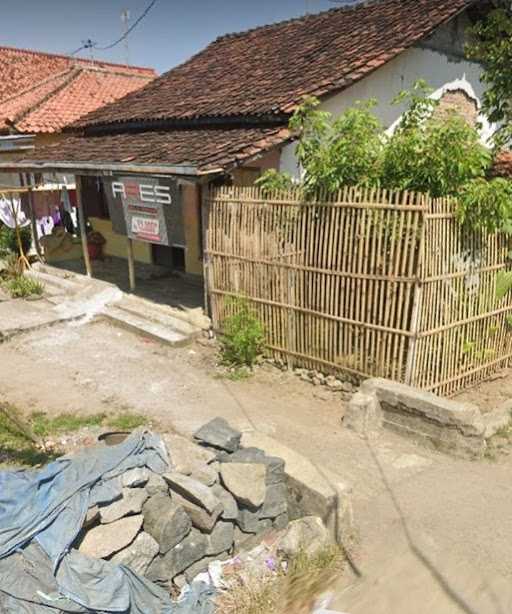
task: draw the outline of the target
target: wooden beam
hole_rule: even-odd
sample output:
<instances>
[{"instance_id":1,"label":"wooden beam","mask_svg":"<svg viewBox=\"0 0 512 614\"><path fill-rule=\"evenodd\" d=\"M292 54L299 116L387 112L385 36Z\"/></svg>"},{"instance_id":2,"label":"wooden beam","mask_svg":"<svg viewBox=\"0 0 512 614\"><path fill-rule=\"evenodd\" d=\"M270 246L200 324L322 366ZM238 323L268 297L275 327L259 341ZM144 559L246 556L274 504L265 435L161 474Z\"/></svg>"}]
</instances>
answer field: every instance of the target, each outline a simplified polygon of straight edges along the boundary
<instances>
[{"instance_id":1,"label":"wooden beam","mask_svg":"<svg viewBox=\"0 0 512 614\"><path fill-rule=\"evenodd\" d=\"M36 220L34 211L33 192L29 191L28 195L29 203L29 209L31 225L32 235L34 244L38 258L43 263L43 259L37 229Z\"/></svg>"},{"instance_id":2,"label":"wooden beam","mask_svg":"<svg viewBox=\"0 0 512 614\"><path fill-rule=\"evenodd\" d=\"M86 271L87 276L92 277L92 270L87 243L86 222L86 218L84 208L84 204L82 196L81 181L80 177L76 175L76 193L79 222L81 242Z\"/></svg>"},{"instance_id":3,"label":"wooden beam","mask_svg":"<svg viewBox=\"0 0 512 614\"><path fill-rule=\"evenodd\" d=\"M136 286L135 273L135 267L133 246L133 242L131 238L127 237L127 247L128 263L129 279L129 283L130 291L134 291Z\"/></svg>"}]
</instances>

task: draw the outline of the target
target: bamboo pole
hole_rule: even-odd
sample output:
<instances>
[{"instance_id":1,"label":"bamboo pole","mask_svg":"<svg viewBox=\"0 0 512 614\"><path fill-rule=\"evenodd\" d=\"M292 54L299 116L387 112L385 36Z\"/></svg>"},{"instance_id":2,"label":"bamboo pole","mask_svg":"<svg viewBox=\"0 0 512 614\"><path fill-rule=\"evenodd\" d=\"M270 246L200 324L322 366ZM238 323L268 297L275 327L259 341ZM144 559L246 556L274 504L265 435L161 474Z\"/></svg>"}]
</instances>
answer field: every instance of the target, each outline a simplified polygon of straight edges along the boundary
<instances>
[{"instance_id":1,"label":"bamboo pole","mask_svg":"<svg viewBox=\"0 0 512 614\"><path fill-rule=\"evenodd\" d=\"M81 178L76 175L76 192L78 213L83 256L87 275L88 277L92 277L92 270L87 241L86 224L86 219L82 194Z\"/></svg>"},{"instance_id":2,"label":"bamboo pole","mask_svg":"<svg viewBox=\"0 0 512 614\"><path fill-rule=\"evenodd\" d=\"M133 242L131 238L127 236L127 257L128 263L129 285L130 291L133 293L136 287L135 270L134 252L133 247Z\"/></svg>"}]
</instances>

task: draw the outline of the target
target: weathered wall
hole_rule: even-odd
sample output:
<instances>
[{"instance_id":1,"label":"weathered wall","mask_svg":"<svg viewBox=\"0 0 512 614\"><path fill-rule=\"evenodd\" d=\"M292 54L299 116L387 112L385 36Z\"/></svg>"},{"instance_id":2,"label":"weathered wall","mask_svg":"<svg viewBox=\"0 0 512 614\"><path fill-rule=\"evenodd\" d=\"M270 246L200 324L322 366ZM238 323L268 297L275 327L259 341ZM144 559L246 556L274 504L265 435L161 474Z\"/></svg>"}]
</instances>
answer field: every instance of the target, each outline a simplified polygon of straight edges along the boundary
<instances>
[{"instance_id":1,"label":"weathered wall","mask_svg":"<svg viewBox=\"0 0 512 614\"><path fill-rule=\"evenodd\" d=\"M112 229L112 223L110 220L93 217L90 217L89 220L94 230L100 232L106 240L104 251L105 255L123 258L127 258L127 242L126 237L115 233ZM151 245L140 241L134 241L133 244L135 260L144 263L152 263Z\"/></svg>"},{"instance_id":2,"label":"weathered wall","mask_svg":"<svg viewBox=\"0 0 512 614\"><path fill-rule=\"evenodd\" d=\"M328 111L337 116L360 100L376 99L378 104L374 111L386 129L392 130L405 110L405 106L392 104L393 100L400 91L411 88L416 80L423 79L434 89L433 98L440 99L448 93L455 92L465 95L466 100L479 110L484 88L480 81L481 68L478 64L464 59L463 52L464 30L467 24L466 18L462 17L440 29L420 46L409 49L361 81L344 91L325 100L321 106L322 110ZM295 154L295 143L283 147L280 164L281 170L289 172L294 176L299 176ZM478 111L478 119L482 125L481 136L486 143L495 129ZM463 112L474 113L465 102Z\"/></svg>"}]
</instances>

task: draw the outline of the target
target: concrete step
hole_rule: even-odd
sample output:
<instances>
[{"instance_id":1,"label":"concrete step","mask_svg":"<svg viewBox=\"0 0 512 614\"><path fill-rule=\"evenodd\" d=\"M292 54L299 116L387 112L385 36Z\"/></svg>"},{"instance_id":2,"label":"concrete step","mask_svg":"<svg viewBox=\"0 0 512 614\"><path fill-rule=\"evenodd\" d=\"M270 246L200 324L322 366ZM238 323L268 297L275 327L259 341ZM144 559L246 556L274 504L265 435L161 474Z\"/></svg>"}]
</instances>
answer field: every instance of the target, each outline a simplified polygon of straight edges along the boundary
<instances>
[{"instance_id":1,"label":"concrete step","mask_svg":"<svg viewBox=\"0 0 512 614\"><path fill-rule=\"evenodd\" d=\"M73 294L79 291L82 287L82 285L73 280L47 273L39 269L30 269L26 274L33 279L38 281L44 285L47 293L55 295L58 294Z\"/></svg>"},{"instance_id":2,"label":"concrete step","mask_svg":"<svg viewBox=\"0 0 512 614\"><path fill-rule=\"evenodd\" d=\"M112 305L107 307L103 313L103 316L112 323L116 325L146 337L174 347L182 347L190 343L194 336L190 334L186 334L175 329L144 317L120 308L118 305Z\"/></svg>"},{"instance_id":3,"label":"concrete step","mask_svg":"<svg viewBox=\"0 0 512 614\"><path fill-rule=\"evenodd\" d=\"M210 329L210 320L203 312L202 308L186 309L179 309L175 307L154 302L135 295L126 294L120 307L138 313L147 313L149 317L155 318L158 322L162 318L166 319L171 318L177 322L177 327L181 323L185 330L192 332Z\"/></svg>"}]
</instances>

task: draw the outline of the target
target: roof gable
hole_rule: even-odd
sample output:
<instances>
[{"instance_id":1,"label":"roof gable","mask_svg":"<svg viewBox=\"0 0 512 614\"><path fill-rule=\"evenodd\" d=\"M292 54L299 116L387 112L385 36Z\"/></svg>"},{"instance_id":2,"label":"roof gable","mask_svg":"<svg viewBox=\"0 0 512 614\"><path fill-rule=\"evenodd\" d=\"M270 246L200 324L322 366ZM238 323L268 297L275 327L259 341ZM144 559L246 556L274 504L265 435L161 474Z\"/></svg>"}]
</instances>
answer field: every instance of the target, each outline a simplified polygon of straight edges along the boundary
<instances>
[{"instance_id":1,"label":"roof gable","mask_svg":"<svg viewBox=\"0 0 512 614\"><path fill-rule=\"evenodd\" d=\"M256 29L243 33L222 37L180 66L166 73L139 91L77 122L76 128L139 121L177 120L182 121L200 118L249 116L262 117L291 113L305 95L321 96L341 90L370 73L418 41L428 36L438 27L472 4L474 0L375 0L370 3L337 9Z\"/></svg>"},{"instance_id":2,"label":"roof gable","mask_svg":"<svg viewBox=\"0 0 512 614\"><path fill-rule=\"evenodd\" d=\"M107 103L114 101L146 84L156 76L155 70L151 69L81 59L7 47L0 47L0 130L5 130L10 126L21 132L55 132Z\"/></svg>"}]
</instances>

